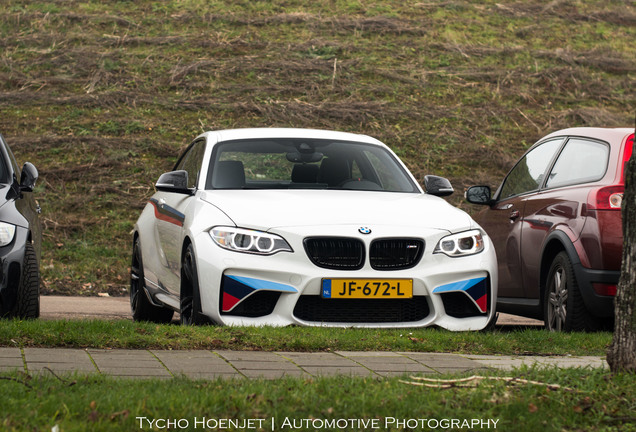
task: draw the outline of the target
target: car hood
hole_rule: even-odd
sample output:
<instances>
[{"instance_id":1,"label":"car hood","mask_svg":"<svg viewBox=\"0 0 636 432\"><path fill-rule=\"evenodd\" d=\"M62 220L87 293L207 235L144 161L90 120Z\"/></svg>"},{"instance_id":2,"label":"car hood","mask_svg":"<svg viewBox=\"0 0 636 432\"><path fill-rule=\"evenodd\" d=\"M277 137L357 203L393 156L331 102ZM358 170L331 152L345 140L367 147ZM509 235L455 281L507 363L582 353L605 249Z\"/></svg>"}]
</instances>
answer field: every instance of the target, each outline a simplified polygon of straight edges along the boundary
<instances>
[{"instance_id":1,"label":"car hood","mask_svg":"<svg viewBox=\"0 0 636 432\"><path fill-rule=\"evenodd\" d=\"M453 232L463 231L475 227L475 223L466 213L452 206L440 198L424 194L358 191L302 190L217 190L202 192L201 199L223 211L237 226L266 231L278 228L333 226L340 225L375 226L383 225L418 228L438 229Z\"/></svg>"}]
</instances>

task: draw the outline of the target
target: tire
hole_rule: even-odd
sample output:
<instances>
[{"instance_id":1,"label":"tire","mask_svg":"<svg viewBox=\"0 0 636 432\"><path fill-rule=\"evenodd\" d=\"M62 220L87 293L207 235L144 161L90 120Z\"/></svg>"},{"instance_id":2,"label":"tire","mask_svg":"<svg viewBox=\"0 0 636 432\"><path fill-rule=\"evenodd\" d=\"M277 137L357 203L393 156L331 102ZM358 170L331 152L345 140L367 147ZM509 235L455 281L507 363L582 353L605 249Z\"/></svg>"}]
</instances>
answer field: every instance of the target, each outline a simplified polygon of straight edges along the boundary
<instances>
[{"instance_id":1,"label":"tire","mask_svg":"<svg viewBox=\"0 0 636 432\"><path fill-rule=\"evenodd\" d=\"M195 255L192 244L189 244L183 256L181 272L180 316L180 321L182 325L199 325L206 324L210 322L208 318L202 314L199 286Z\"/></svg>"},{"instance_id":2,"label":"tire","mask_svg":"<svg viewBox=\"0 0 636 432\"><path fill-rule=\"evenodd\" d=\"M492 317L481 331L482 332L494 332L496 329L496 324L498 320L500 314L495 312Z\"/></svg>"},{"instance_id":3,"label":"tire","mask_svg":"<svg viewBox=\"0 0 636 432\"><path fill-rule=\"evenodd\" d=\"M148 298L144 286L144 276L143 263L139 238L136 238L133 245L133 250L131 268L130 293L131 314L134 321L146 321L158 323L169 323L172 319L174 312L170 309L160 307L152 304Z\"/></svg>"},{"instance_id":4,"label":"tire","mask_svg":"<svg viewBox=\"0 0 636 432\"><path fill-rule=\"evenodd\" d=\"M40 313L40 285L39 268L36 255L35 250L32 244L27 242L25 246L25 252L20 281L18 288L16 302L13 312L11 316L23 319L35 319L39 317Z\"/></svg>"},{"instance_id":5,"label":"tire","mask_svg":"<svg viewBox=\"0 0 636 432\"><path fill-rule=\"evenodd\" d=\"M550 331L596 331L599 327L599 321L588 312L583 301L570 259L566 252L560 252L554 259L550 267L544 295L544 318L545 328Z\"/></svg>"}]
</instances>

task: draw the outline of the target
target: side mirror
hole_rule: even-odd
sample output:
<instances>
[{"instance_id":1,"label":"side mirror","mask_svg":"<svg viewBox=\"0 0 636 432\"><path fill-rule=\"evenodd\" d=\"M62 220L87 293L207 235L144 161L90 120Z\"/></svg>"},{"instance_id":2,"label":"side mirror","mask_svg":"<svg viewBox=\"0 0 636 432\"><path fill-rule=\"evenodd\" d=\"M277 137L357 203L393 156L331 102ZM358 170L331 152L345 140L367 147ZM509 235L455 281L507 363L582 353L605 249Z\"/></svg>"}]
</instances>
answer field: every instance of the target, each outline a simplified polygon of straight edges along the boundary
<instances>
[{"instance_id":1,"label":"side mirror","mask_svg":"<svg viewBox=\"0 0 636 432\"><path fill-rule=\"evenodd\" d=\"M426 193L431 195L440 196L438 197L448 196L454 193L454 190L449 180L445 178L437 176L432 175L428 175L424 177L424 182Z\"/></svg>"},{"instance_id":2,"label":"side mirror","mask_svg":"<svg viewBox=\"0 0 636 432\"><path fill-rule=\"evenodd\" d=\"M35 187L36 182L38 178L38 172L35 166L31 162L26 162L22 169L20 181L20 190L24 192L32 192Z\"/></svg>"},{"instance_id":3,"label":"side mirror","mask_svg":"<svg viewBox=\"0 0 636 432\"><path fill-rule=\"evenodd\" d=\"M161 191L181 193L191 193L191 191L188 187L188 175L187 171L183 170L178 170L162 174L155 185L156 189Z\"/></svg>"},{"instance_id":4,"label":"side mirror","mask_svg":"<svg viewBox=\"0 0 636 432\"><path fill-rule=\"evenodd\" d=\"M486 186L472 186L466 190L465 195L466 200L470 203L481 205L488 205L492 204L491 191L490 187Z\"/></svg>"}]
</instances>

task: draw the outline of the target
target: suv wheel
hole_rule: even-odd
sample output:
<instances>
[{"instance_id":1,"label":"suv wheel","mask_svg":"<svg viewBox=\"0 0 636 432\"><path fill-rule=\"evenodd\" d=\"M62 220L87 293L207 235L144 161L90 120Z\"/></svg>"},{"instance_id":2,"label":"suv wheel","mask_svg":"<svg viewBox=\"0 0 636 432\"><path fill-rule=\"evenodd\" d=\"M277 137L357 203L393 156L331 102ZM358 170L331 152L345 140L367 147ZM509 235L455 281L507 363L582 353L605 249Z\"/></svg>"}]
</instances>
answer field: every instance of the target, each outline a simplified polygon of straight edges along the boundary
<instances>
[{"instance_id":1,"label":"suv wheel","mask_svg":"<svg viewBox=\"0 0 636 432\"><path fill-rule=\"evenodd\" d=\"M549 270L544 297L544 320L546 329L552 331L592 331L598 329L598 321L589 313L584 304L573 269L571 261L566 252L560 252L554 259Z\"/></svg>"}]
</instances>

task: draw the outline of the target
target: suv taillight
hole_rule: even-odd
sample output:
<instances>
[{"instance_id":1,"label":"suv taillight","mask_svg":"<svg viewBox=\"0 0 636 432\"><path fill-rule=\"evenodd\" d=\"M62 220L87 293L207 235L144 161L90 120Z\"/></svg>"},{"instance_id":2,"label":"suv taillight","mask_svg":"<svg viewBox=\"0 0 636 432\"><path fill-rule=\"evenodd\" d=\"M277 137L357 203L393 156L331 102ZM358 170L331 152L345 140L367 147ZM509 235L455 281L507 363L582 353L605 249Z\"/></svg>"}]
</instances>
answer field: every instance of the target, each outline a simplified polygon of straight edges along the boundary
<instances>
[{"instance_id":1,"label":"suv taillight","mask_svg":"<svg viewBox=\"0 0 636 432\"><path fill-rule=\"evenodd\" d=\"M627 138L624 151L622 165L623 170L621 178L621 180L624 185L625 175L625 170L627 162L628 162L632 155L634 142L634 134L631 135L631 136Z\"/></svg>"},{"instance_id":2,"label":"suv taillight","mask_svg":"<svg viewBox=\"0 0 636 432\"><path fill-rule=\"evenodd\" d=\"M624 192L624 180L626 164L631 158L633 150L634 138L634 134L626 138L623 154L621 184L612 186L605 187L591 191L588 200L588 205L589 209L598 210L620 210L622 205L622 200Z\"/></svg>"},{"instance_id":3,"label":"suv taillight","mask_svg":"<svg viewBox=\"0 0 636 432\"><path fill-rule=\"evenodd\" d=\"M588 208L591 210L621 210L622 200L624 192L624 185L615 185L600 188L591 191L588 200Z\"/></svg>"}]
</instances>

